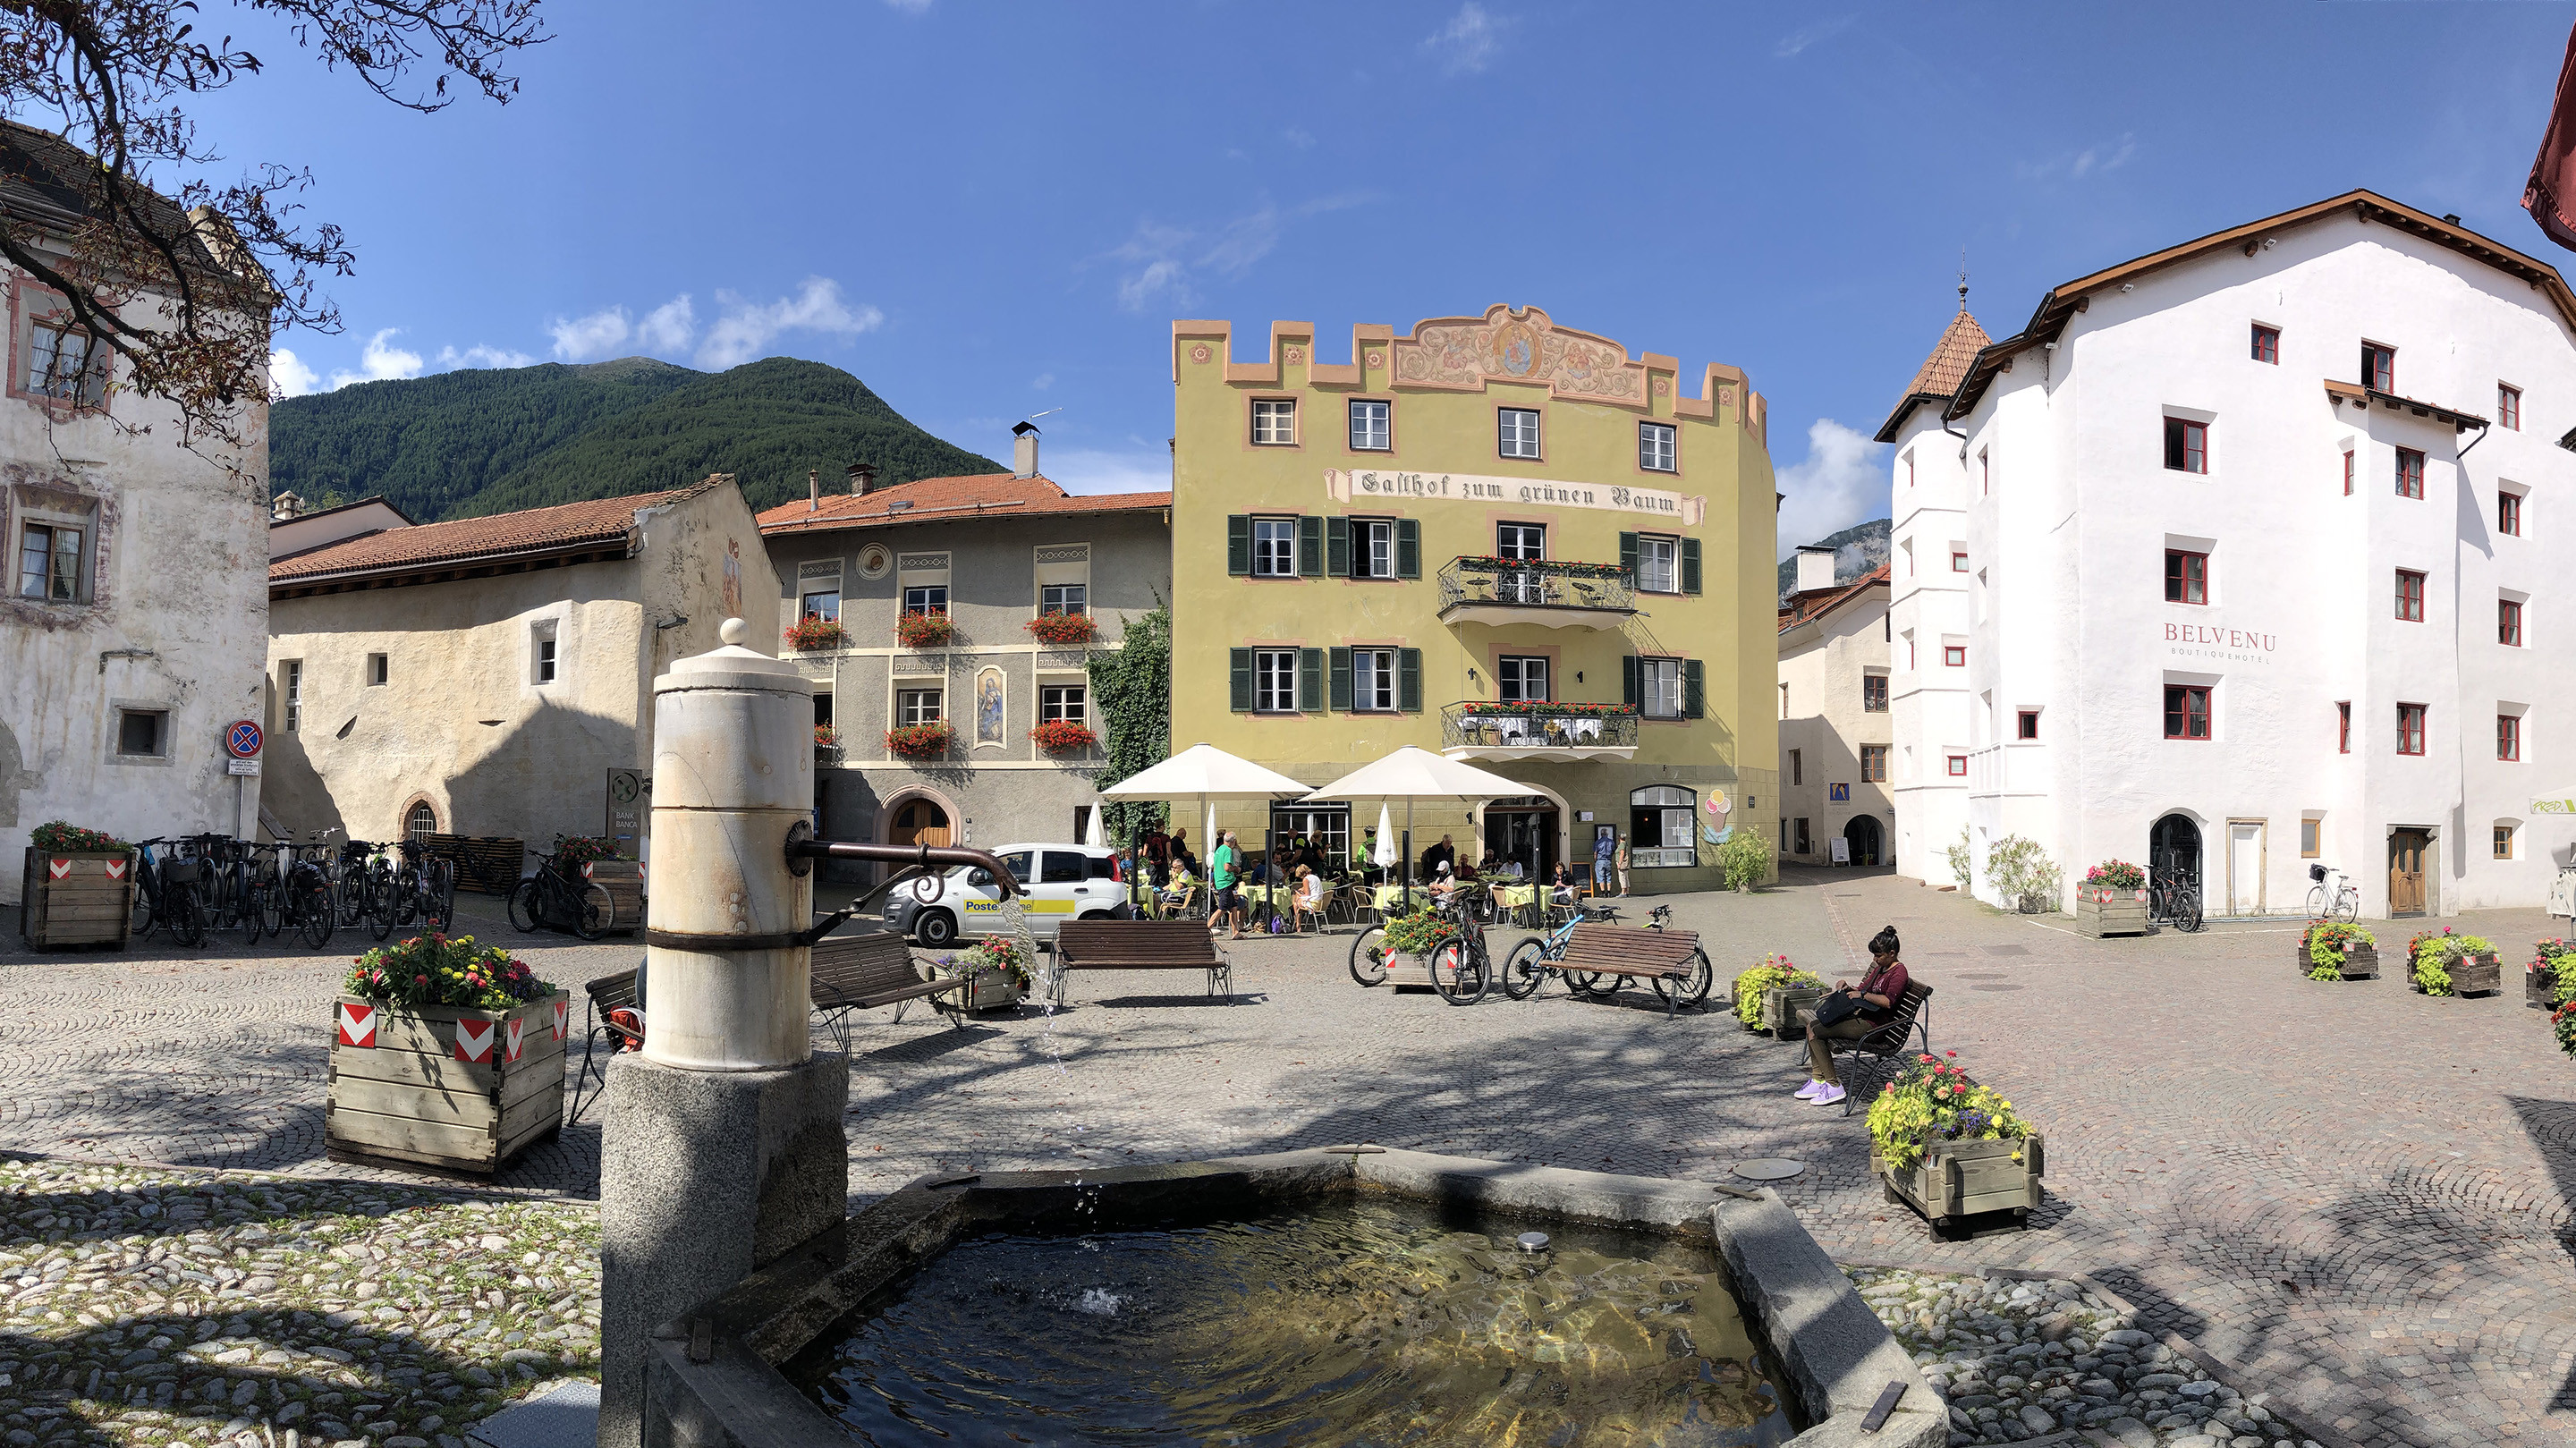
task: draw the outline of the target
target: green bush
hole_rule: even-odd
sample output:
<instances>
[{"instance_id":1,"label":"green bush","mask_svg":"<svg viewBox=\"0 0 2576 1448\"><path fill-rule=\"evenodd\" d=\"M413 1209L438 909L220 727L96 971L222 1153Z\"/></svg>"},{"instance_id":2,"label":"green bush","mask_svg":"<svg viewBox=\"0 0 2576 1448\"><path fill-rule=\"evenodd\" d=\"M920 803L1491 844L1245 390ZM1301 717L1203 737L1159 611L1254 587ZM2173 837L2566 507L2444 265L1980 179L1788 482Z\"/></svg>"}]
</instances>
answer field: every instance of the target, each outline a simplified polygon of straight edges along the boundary
<instances>
[{"instance_id":1,"label":"green bush","mask_svg":"<svg viewBox=\"0 0 2576 1448\"><path fill-rule=\"evenodd\" d=\"M1767 836L1760 830L1737 827L1717 850L1726 888L1739 891L1750 891L1770 874L1773 851Z\"/></svg>"},{"instance_id":2,"label":"green bush","mask_svg":"<svg viewBox=\"0 0 2576 1448\"><path fill-rule=\"evenodd\" d=\"M2340 980L2345 953L2353 947L2375 947L2375 936L2368 930L2357 925L2326 921L2311 923L2303 936L2302 944L2310 964L2308 979L2325 981Z\"/></svg>"},{"instance_id":3,"label":"green bush","mask_svg":"<svg viewBox=\"0 0 2576 1448\"><path fill-rule=\"evenodd\" d=\"M1945 848L1945 854L1959 893L1971 893L1973 886L1972 864L1973 856L1968 829L1963 825L1958 840Z\"/></svg>"},{"instance_id":4,"label":"green bush","mask_svg":"<svg viewBox=\"0 0 2576 1448\"><path fill-rule=\"evenodd\" d=\"M2029 911L2031 902L2044 901L2044 908L2055 909L2062 898L2062 871L2037 842L2015 834L1996 841L1988 853L1985 876L1987 885L1998 893L2008 907Z\"/></svg>"}]
</instances>

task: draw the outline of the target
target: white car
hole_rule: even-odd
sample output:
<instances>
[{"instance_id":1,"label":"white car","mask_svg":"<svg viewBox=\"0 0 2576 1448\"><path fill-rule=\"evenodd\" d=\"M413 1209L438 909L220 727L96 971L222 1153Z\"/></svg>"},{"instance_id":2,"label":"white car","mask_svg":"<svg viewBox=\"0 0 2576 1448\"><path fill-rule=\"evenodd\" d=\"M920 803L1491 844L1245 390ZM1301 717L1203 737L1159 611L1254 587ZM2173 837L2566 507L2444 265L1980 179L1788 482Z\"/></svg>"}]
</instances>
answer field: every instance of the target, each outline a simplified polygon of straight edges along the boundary
<instances>
[{"instance_id":1,"label":"white car","mask_svg":"<svg viewBox=\"0 0 2576 1448\"><path fill-rule=\"evenodd\" d=\"M1112 851L1078 844L1037 843L1006 845L994 850L1021 886L1026 923L1038 942L1049 942L1066 919L1132 919L1127 885L1119 881ZM909 936L925 948L943 949L960 937L1007 933L1000 907L1001 894L986 871L974 866L956 866L936 878L936 894L922 880L898 884L886 899L883 920L888 930Z\"/></svg>"}]
</instances>

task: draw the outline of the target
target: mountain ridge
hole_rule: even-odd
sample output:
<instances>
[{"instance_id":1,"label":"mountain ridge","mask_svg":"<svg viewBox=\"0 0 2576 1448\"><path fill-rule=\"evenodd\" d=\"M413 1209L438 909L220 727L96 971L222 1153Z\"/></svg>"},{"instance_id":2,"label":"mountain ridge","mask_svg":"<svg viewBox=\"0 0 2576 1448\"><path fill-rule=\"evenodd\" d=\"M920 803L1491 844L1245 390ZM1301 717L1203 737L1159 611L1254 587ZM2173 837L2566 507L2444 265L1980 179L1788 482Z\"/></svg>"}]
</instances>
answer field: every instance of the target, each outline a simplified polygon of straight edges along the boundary
<instances>
[{"instance_id":1,"label":"mountain ridge","mask_svg":"<svg viewBox=\"0 0 2576 1448\"><path fill-rule=\"evenodd\" d=\"M1835 580L1837 584L1853 582L1887 561L1892 549L1891 537L1892 519L1883 518L1854 525L1817 540L1817 545L1836 549ZM1778 593L1783 603L1795 590L1797 556L1793 553L1791 557L1778 563Z\"/></svg>"}]
</instances>

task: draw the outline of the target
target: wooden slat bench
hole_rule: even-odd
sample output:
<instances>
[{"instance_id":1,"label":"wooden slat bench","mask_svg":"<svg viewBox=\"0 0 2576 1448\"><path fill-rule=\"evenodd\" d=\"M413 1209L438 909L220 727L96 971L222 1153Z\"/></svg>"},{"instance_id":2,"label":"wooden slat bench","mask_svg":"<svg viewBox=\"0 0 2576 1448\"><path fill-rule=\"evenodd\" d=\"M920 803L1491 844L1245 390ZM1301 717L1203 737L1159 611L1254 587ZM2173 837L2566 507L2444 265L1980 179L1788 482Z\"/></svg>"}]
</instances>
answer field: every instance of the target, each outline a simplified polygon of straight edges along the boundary
<instances>
[{"instance_id":1,"label":"wooden slat bench","mask_svg":"<svg viewBox=\"0 0 2576 1448\"><path fill-rule=\"evenodd\" d=\"M1908 1044L1908 1037L1920 1033L1919 1054L1932 1054L1928 1031L1928 1003L1934 988L1917 981L1910 981L1898 1000L1890 1020L1864 1036L1846 1039L1823 1037L1833 1052L1851 1054L1856 1069L1863 1055L1901 1064L1901 1058L1914 1050ZM1844 1114L1849 1116L1854 1101L1861 1093L1845 1092Z\"/></svg>"},{"instance_id":2,"label":"wooden slat bench","mask_svg":"<svg viewBox=\"0 0 2576 1448\"><path fill-rule=\"evenodd\" d=\"M1706 998L1714 972L1700 949L1698 933L1579 922L1571 931L1561 965L1565 971L1655 979L1670 1016L1683 1004L1698 1005Z\"/></svg>"},{"instance_id":3,"label":"wooden slat bench","mask_svg":"<svg viewBox=\"0 0 2576 1448\"><path fill-rule=\"evenodd\" d=\"M935 1009L949 1011L953 1026L963 1026L963 1011L941 997L970 989L973 978L924 979L903 936L880 929L827 937L812 946L810 999L814 1013L845 1054L849 1047L849 1013L889 1004L897 1005L895 1020L900 1021L903 1003L927 996Z\"/></svg>"},{"instance_id":4,"label":"wooden slat bench","mask_svg":"<svg viewBox=\"0 0 2576 1448\"><path fill-rule=\"evenodd\" d=\"M1108 970L1194 969L1205 971L1210 996L1222 991L1231 1002L1230 965L1208 928L1195 920L1133 922L1105 921L1067 921L1060 926L1056 941L1055 998L1063 1003L1066 974L1075 969Z\"/></svg>"}]
</instances>

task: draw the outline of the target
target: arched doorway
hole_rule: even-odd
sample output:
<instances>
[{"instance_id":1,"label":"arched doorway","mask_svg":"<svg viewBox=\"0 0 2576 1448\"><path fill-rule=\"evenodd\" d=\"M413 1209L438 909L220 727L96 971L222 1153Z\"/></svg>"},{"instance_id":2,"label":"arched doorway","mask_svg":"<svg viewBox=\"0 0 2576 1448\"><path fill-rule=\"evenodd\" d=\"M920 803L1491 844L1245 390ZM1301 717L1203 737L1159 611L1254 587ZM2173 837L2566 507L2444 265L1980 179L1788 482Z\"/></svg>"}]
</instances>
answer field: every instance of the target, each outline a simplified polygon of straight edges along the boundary
<instances>
[{"instance_id":1,"label":"arched doorway","mask_svg":"<svg viewBox=\"0 0 2576 1448\"><path fill-rule=\"evenodd\" d=\"M1853 866L1875 866L1883 863L1883 833L1879 822L1873 815L1855 815L1845 826L1842 835L1848 846L1850 861Z\"/></svg>"},{"instance_id":2,"label":"arched doorway","mask_svg":"<svg viewBox=\"0 0 2576 1448\"><path fill-rule=\"evenodd\" d=\"M1560 822L1557 802L1544 794L1490 801L1483 808L1482 833L1484 849L1502 862L1519 862L1528 879L1550 880L1559 857Z\"/></svg>"},{"instance_id":3,"label":"arched doorway","mask_svg":"<svg viewBox=\"0 0 2576 1448\"><path fill-rule=\"evenodd\" d=\"M895 804L889 818L887 838L890 844L944 846L951 844L951 822L947 811L936 802L925 797L915 796Z\"/></svg>"},{"instance_id":4,"label":"arched doorway","mask_svg":"<svg viewBox=\"0 0 2576 1448\"><path fill-rule=\"evenodd\" d=\"M2198 825L2188 816L2177 813L2160 817L2151 828L2148 867L2151 877L2170 874L2197 887L2201 880L2202 838Z\"/></svg>"}]
</instances>

